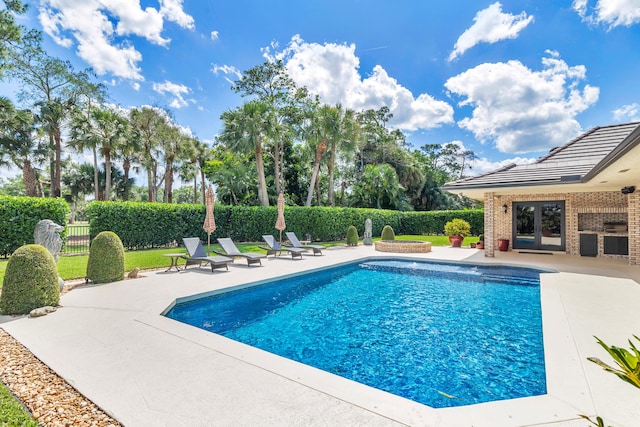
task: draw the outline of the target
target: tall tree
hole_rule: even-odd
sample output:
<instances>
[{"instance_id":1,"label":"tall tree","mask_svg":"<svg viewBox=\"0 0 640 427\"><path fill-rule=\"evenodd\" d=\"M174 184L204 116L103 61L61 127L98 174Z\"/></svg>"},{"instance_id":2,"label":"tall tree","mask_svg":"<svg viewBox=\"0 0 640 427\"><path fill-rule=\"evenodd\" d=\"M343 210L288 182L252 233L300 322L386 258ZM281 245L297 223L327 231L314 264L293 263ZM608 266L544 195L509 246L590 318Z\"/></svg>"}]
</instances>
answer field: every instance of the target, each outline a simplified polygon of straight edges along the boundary
<instances>
[{"instance_id":1,"label":"tall tree","mask_svg":"<svg viewBox=\"0 0 640 427\"><path fill-rule=\"evenodd\" d=\"M282 190L283 177L282 172L284 162L283 153L285 144L292 140L296 127L300 125L303 118L303 106L309 101L307 88L298 88L287 72L282 60L276 61L267 61L262 64L244 72L241 78L234 83L232 89L243 96L252 96L259 101L267 105L270 113L266 118L268 125L265 129L263 144L270 147L269 155L273 158L274 166L275 193L279 194Z\"/></svg>"},{"instance_id":2,"label":"tall tree","mask_svg":"<svg viewBox=\"0 0 640 427\"><path fill-rule=\"evenodd\" d=\"M110 200L112 183L111 171L112 159L118 156L125 144L127 136L129 135L129 122L121 113L112 107L96 105L90 108L87 116L78 115L74 117L73 124L73 129L71 136L73 141L86 141L88 145L97 148L104 161L105 167L105 179L104 196L105 200Z\"/></svg>"},{"instance_id":3,"label":"tall tree","mask_svg":"<svg viewBox=\"0 0 640 427\"><path fill-rule=\"evenodd\" d=\"M0 12L0 77L2 77L6 68L10 66L10 63L6 61L10 50L14 48L16 44L20 42L25 29L16 23L15 14L23 14L27 9L27 5L18 0L3 0L4 8Z\"/></svg>"},{"instance_id":4,"label":"tall tree","mask_svg":"<svg viewBox=\"0 0 640 427\"><path fill-rule=\"evenodd\" d=\"M34 117L30 110L16 110L11 101L4 97L0 97L0 159L7 158L17 167L21 169L27 196L39 197L43 195L37 176L34 163L38 164L46 158L47 151L37 138Z\"/></svg>"},{"instance_id":5,"label":"tall tree","mask_svg":"<svg viewBox=\"0 0 640 427\"><path fill-rule=\"evenodd\" d=\"M23 37L21 42L17 44L9 53L9 76L18 81L22 88L18 96L19 100L32 102L39 106L40 112L39 117L48 133L50 146L53 152L50 170L51 180L51 197L60 197L62 153L62 129L73 105L77 102L79 96L83 95L96 99L104 98L104 87L99 84L92 83L93 72L89 69L77 73L69 61L65 61L49 56L41 45L41 34L33 31Z\"/></svg>"},{"instance_id":6,"label":"tall tree","mask_svg":"<svg viewBox=\"0 0 640 427\"><path fill-rule=\"evenodd\" d=\"M161 142L169 127L167 112L157 107L144 106L140 108L135 108L130 111L130 119L132 127L138 138L142 148L141 151L142 154L141 163L147 174L148 202L156 202L158 190L164 179L164 173L159 173L159 168L162 155Z\"/></svg>"},{"instance_id":7,"label":"tall tree","mask_svg":"<svg viewBox=\"0 0 640 427\"><path fill-rule=\"evenodd\" d=\"M269 206L269 199L267 189L265 174L263 154L263 141L268 128L269 112L269 108L267 104L254 100L246 103L236 109L223 113L221 117L224 123L224 129L217 139L231 149L243 153L253 151L255 157L257 178L258 198L262 206Z\"/></svg>"}]
</instances>

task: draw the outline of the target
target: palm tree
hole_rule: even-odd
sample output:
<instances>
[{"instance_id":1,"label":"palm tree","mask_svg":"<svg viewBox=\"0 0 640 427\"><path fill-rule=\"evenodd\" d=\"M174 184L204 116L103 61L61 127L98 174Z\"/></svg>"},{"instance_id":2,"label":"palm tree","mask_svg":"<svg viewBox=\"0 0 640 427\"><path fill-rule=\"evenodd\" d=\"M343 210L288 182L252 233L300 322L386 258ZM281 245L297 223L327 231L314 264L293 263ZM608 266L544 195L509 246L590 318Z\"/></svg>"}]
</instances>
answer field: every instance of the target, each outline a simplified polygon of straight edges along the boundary
<instances>
[{"instance_id":1,"label":"palm tree","mask_svg":"<svg viewBox=\"0 0 640 427\"><path fill-rule=\"evenodd\" d=\"M129 118L134 131L139 139L141 146L141 163L147 173L148 197L148 202L153 202L157 201L157 191L164 178L164 175L158 183L158 168L162 151L160 145L164 134L169 126L167 113L161 109L147 106L144 106L139 109L135 108L130 111Z\"/></svg>"},{"instance_id":2,"label":"palm tree","mask_svg":"<svg viewBox=\"0 0 640 427\"><path fill-rule=\"evenodd\" d=\"M36 131L33 114L28 110L16 110L11 101L4 97L0 97L0 148L1 158L8 157L13 164L22 170L23 180L27 196L42 197L42 191L33 165L45 160L48 150L35 137Z\"/></svg>"},{"instance_id":3,"label":"palm tree","mask_svg":"<svg viewBox=\"0 0 640 427\"><path fill-rule=\"evenodd\" d=\"M263 155L263 140L268 131L269 109L265 103L258 101L250 101L235 110L224 112L221 117L224 122L224 128L219 140L233 150L243 153L253 150L255 155L259 201L262 206L269 206L269 200L266 183Z\"/></svg>"},{"instance_id":4,"label":"palm tree","mask_svg":"<svg viewBox=\"0 0 640 427\"><path fill-rule=\"evenodd\" d=\"M83 146L90 147L97 149L104 161L105 165L105 179L104 200L111 200L111 189L112 185L111 170L112 159L118 156L125 143L129 125L128 120L112 107L101 106L93 106L89 108L86 116L76 114L74 117L71 136L72 144L77 147Z\"/></svg>"}]
</instances>

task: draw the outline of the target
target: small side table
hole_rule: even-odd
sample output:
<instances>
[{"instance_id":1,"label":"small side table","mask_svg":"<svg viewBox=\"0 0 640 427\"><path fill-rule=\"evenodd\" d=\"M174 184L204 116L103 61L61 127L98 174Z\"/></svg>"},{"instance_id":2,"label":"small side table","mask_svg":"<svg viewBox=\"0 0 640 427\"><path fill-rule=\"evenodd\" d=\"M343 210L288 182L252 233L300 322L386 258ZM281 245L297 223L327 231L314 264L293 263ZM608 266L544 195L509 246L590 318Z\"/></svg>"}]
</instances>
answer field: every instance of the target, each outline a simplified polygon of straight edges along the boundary
<instances>
[{"instance_id":1,"label":"small side table","mask_svg":"<svg viewBox=\"0 0 640 427\"><path fill-rule=\"evenodd\" d=\"M176 271L180 271L180 269L178 265L178 259L183 258L185 254L181 253L169 253L167 254L163 254L163 256L172 258L170 260L170 264L169 268L164 272L169 272L173 268L177 269L176 270Z\"/></svg>"}]
</instances>

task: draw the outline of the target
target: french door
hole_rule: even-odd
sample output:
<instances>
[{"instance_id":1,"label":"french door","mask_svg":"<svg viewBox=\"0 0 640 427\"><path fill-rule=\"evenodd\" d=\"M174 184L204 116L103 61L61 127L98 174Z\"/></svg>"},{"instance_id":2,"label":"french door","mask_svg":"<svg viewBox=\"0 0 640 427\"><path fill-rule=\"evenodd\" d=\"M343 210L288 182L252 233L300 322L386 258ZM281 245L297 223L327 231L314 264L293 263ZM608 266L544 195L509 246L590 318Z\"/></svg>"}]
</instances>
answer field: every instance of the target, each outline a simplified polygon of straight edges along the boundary
<instances>
[{"instance_id":1,"label":"french door","mask_svg":"<svg viewBox=\"0 0 640 427\"><path fill-rule=\"evenodd\" d=\"M546 201L544 202L513 202L513 249L519 249L565 251L565 205L564 201Z\"/></svg>"}]
</instances>

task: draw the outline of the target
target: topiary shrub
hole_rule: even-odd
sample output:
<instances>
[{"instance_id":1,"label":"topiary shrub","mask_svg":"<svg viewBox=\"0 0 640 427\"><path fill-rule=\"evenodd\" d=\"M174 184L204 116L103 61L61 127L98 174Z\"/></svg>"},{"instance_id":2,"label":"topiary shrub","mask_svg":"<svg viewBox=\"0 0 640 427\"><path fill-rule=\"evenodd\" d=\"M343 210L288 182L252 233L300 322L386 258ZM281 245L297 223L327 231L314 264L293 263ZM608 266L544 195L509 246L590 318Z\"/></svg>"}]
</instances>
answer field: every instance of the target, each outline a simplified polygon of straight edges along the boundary
<instances>
[{"instance_id":1,"label":"topiary shrub","mask_svg":"<svg viewBox=\"0 0 640 427\"><path fill-rule=\"evenodd\" d=\"M395 240L395 234L393 228L389 225L385 225L383 228L381 235L381 240Z\"/></svg>"},{"instance_id":2,"label":"topiary shrub","mask_svg":"<svg viewBox=\"0 0 640 427\"><path fill-rule=\"evenodd\" d=\"M348 227L346 235L347 245L350 246L357 246L358 244L358 240L359 238L357 230L355 226L352 225Z\"/></svg>"},{"instance_id":3,"label":"topiary shrub","mask_svg":"<svg viewBox=\"0 0 640 427\"><path fill-rule=\"evenodd\" d=\"M2 293L0 297L0 312L4 314L25 314L36 308L47 306L56 306L59 302L59 288L57 268L52 255L43 245L30 244L17 248L9 259L7 265L3 282Z\"/></svg>"},{"instance_id":4,"label":"topiary shrub","mask_svg":"<svg viewBox=\"0 0 640 427\"><path fill-rule=\"evenodd\" d=\"M124 250L123 245L118 235L110 231L103 231L96 236L91 243L87 268L86 279L96 283L106 283L116 281L123 280L125 267L124 258Z\"/></svg>"}]
</instances>

